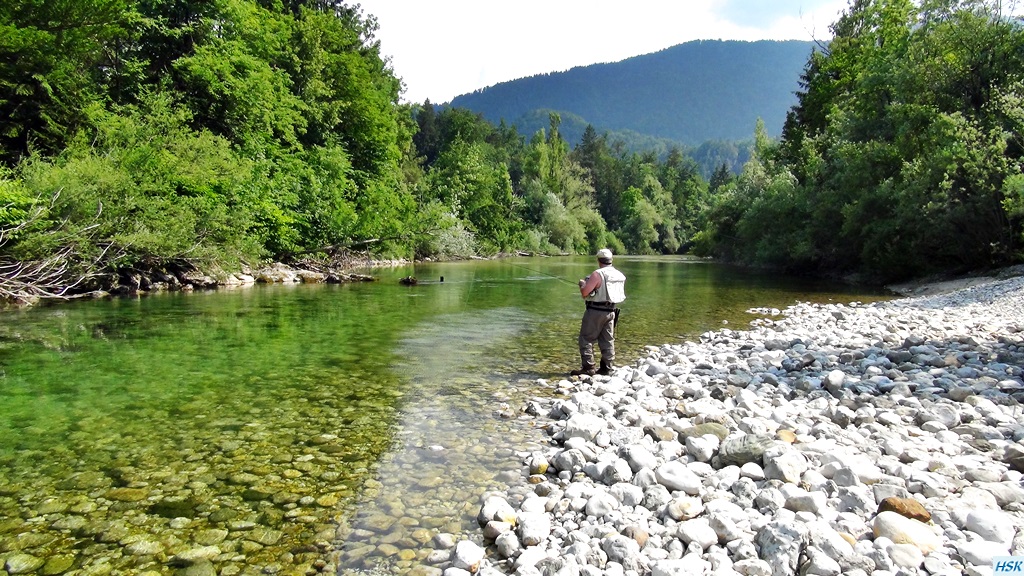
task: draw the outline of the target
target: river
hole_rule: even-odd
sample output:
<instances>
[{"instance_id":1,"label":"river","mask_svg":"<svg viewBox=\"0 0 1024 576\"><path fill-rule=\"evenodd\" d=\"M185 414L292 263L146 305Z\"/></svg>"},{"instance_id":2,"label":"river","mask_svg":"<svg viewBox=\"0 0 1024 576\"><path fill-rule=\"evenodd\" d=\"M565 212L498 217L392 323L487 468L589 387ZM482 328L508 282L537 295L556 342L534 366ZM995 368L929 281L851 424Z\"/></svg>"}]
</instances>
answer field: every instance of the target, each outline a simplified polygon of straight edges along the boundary
<instances>
[{"instance_id":1,"label":"river","mask_svg":"<svg viewBox=\"0 0 1024 576\"><path fill-rule=\"evenodd\" d=\"M0 329L0 556L9 572L45 574L311 574L316 572L414 574L438 557L437 534L481 541L475 518L481 493L521 481L522 453L541 447L546 435L519 411L531 397L552 393L549 385L579 365L576 337L582 306L575 283L595 267L591 258L520 258L503 260L418 264L370 271L377 282L339 285L281 285L76 302L3 313ZM750 307L785 307L797 301L871 301L885 294L678 257L620 257L615 265L627 275L627 296L617 333L618 365L629 364L644 354L644 345L674 342L725 327L741 329L753 318ZM420 282L403 286L398 279L412 275Z\"/></svg>"}]
</instances>

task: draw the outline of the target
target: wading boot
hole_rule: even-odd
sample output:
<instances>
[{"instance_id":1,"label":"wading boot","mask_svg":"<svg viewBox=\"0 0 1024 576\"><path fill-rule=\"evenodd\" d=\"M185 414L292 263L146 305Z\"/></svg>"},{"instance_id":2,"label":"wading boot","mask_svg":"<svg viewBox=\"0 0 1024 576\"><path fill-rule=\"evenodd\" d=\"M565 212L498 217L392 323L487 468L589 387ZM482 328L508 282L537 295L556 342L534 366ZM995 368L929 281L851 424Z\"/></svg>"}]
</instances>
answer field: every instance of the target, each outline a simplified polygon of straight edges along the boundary
<instances>
[{"instance_id":1,"label":"wading boot","mask_svg":"<svg viewBox=\"0 0 1024 576\"><path fill-rule=\"evenodd\" d=\"M609 361L601 360L599 369L597 372L598 375L602 375L606 376L611 374L614 369L613 363Z\"/></svg>"},{"instance_id":2,"label":"wading boot","mask_svg":"<svg viewBox=\"0 0 1024 576\"><path fill-rule=\"evenodd\" d=\"M582 375L590 376L595 375L597 372L596 368L592 365L585 365L579 369L571 371L570 374L572 376L584 376Z\"/></svg>"}]
</instances>

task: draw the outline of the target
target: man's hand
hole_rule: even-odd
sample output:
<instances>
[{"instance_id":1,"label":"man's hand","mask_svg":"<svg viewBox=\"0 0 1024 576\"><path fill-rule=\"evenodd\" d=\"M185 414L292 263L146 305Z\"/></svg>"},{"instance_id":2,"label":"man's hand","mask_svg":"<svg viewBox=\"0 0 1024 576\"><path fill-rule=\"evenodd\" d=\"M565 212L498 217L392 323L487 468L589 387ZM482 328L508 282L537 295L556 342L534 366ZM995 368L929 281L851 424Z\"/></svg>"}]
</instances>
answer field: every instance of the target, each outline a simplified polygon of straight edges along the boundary
<instances>
[{"instance_id":1,"label":"man's hand","mask_svg":"<svg viewBox=\"0 0 1024 576\"><path fill-rule=\"evenodd\" d=\"M601 285L602 281L602 277L600 274L594 273L587 278L580 281L580 288L581 296L585 299Z\"/></svg>"}]
</instances>

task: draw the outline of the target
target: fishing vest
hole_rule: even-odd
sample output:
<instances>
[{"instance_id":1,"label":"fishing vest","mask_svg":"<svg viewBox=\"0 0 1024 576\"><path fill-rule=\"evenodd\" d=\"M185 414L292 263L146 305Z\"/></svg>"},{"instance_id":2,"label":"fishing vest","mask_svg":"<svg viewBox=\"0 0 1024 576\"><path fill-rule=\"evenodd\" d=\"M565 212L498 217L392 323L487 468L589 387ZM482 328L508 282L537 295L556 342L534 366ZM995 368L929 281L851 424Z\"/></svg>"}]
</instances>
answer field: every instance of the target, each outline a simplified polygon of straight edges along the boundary
<instances>
[{"instance_id":1,"label":"fishing vest","mask_svg":"<svg viewBox=\"0 0 1024 576\"><path fill-rule=\"evenodd\" d=\"M586 299L586 301L593 302L610 302L614 304L618 304L625 300L624 284L626 279L624 275L612 266L608 266L597 269L594 273L602 275L602 283Z\"/></svg>"}]
</instances>

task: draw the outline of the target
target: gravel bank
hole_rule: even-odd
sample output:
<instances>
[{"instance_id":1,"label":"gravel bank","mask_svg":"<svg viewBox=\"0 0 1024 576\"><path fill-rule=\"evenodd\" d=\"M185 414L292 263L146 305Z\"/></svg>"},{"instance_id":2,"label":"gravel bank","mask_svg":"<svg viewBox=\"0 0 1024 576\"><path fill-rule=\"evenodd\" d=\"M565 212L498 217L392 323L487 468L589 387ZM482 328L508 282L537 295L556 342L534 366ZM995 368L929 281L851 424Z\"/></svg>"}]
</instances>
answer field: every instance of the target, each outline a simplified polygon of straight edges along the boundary
<instances>
[{"instance_id":1,"label":"gravel bank","mask_svg":"<svg viewBox=\"0 0 1024 576\"><path fill-rule=\"evenodd\" d=\"M1024 277L978 283L953 292L871 304L795 305L785 310L756 310L762 317L744 331L724 330L703 334L698 341L649 348L649 356L609 376L551 382L559 398L536 398L525 408L551 435L548 448L522 455L529 482L483 496L479 517L484 547L467 539L457 543L449 559L424 572L456 576L470 573L574 576L707 574L757 576L811 575L990 574L993 557L1024 554L1024 419L1019 401L1024 399Z\"/></svg>"}]
</instances>

